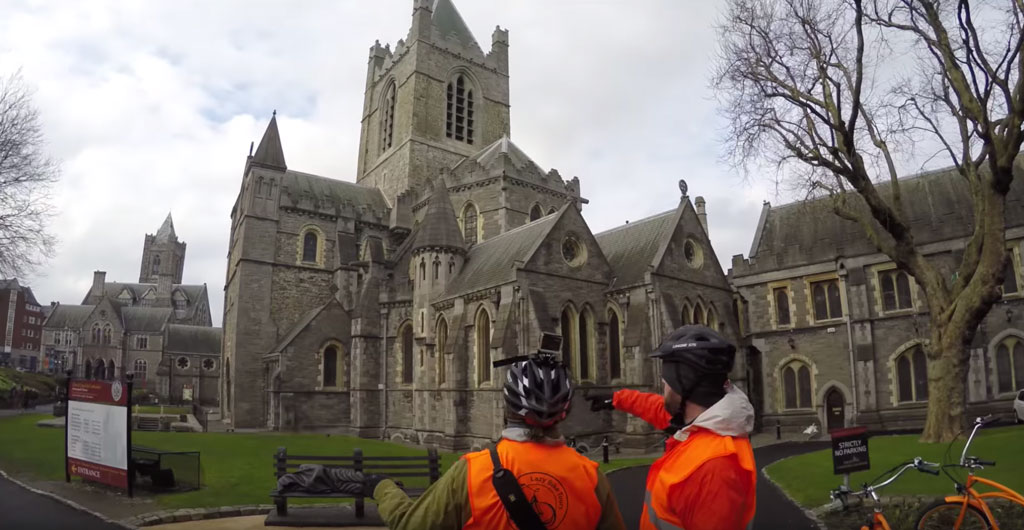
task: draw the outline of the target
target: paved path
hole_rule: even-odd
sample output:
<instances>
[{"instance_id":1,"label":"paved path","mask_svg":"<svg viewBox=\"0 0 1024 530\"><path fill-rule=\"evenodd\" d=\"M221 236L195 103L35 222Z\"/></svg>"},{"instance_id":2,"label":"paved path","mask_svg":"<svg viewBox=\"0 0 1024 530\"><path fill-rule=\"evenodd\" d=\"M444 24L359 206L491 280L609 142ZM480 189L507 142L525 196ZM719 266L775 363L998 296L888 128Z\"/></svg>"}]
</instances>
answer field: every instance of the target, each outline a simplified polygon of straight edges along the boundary
<instances>
[{"instance_id":1,"label":"paved path","mask_svg":"<svg viewBox=\"0 0 1024 530\"><path fill-rule=\"evenodd\" d=\"M23 530L70 528L77 530L124 530L121 526L106 522L94 516L81 512L51 498L31 492L0 476L0 528Z\"/></svg>"},{"instance_id":2,"label":"paved path","mask_svg":"<svg viewBox=\"0 0 1024 530\"><path fill-rule=\"evenodd\" d=\"M829 442L788 442L756 448L754 452L758 468L757 499L757 509L753 526L753 530L771 530L783 528L790 530L818 530L817 525L810 519L773 484L759 472L763 467L783 458L829 447ZM641 514L648 466L639 466L610 472L608 476L621 511L628 528L637 528Z\"/></svg>"},{"instance_id":3,"label":"paved path","mask_svg":"<svg viewBox=\"0 0 1024 530\"><path fill-rule=\"evenodd\" d=\"M48 414L52 413L52 404L40 404L26 410L18 408L8 409L0 409L0 417L5 417L23 414Z\"/></svg>"}]
</instances>

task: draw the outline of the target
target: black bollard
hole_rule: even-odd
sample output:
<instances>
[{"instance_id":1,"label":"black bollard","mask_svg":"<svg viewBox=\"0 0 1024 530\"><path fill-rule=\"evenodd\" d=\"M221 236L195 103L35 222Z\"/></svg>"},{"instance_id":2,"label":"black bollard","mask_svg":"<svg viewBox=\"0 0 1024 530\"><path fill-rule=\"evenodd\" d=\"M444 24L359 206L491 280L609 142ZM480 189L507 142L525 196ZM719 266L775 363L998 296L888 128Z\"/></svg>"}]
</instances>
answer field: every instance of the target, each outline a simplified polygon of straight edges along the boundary
<instances>
[{"instance_id":1,"label":"black bollard","mask_svg":"<svg viewBox=\"0 0 1024 530\"><path fill-rule=\"evenodd\" d=\"M776 438L777 440L781 440L781 423L778 419L776 422Z\"/></svg>"},{"instance_id":2,"label":"black bollard","mask_svg":"<svg viewBox=\"0 0 1024 530\"><path fill-rule=\"evenodd\" d=\"M603 458L603 463L609 463L609 446L607 436L603 438L602 444Z\"/></svg>"}]
</instances>

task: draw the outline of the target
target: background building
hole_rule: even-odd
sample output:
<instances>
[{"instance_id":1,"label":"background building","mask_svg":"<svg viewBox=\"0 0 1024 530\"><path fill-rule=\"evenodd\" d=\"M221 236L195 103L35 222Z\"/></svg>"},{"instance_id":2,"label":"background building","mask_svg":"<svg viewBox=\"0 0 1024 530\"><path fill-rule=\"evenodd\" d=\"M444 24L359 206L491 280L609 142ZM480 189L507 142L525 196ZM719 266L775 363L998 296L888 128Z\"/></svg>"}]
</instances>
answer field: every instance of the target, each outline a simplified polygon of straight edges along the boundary
<instances>
[{"instance_id":1,"label":"background building","mask_svg":"<svg viewBox=\"0 0 1024 530\"><path fill-rule=\"evenodd\" d=\"M155 236L146 235L142 259L143 279L155 279L155 282L126 283L107 282L105 271L94 271L93 284L79 305L52 303L43 326L43 347L59 371L72 369L77 377L103 379L121 378L127 373L134 374L135 388L148 390L166 400L178 401L186 398L206 404L217 404L216 381L219 377L220 329L212 326L206 285L179 284L183 268L185 243L177 241L170 214Z\"/></svg>"},{"instance_id":2,"label":"background building","mask_svg":"<svg viewBox=\"0 0 1024 530\"><path fill-rule=\"evenodd\" d=\"M926 365L923 349L930 336L926 299L915 281L875 248L858 225L834 216L827 199L775 207L765 204L748 259L735 255L730 277L742 309L750 378L759 414L767 425L801 430L813 421L827 428L856 424L880 428L920 427L924 424L928 395ZM1024 233L1024 181L1017 176L1006 201L1007 268L1002 297L983 322L968 352L970 363L967 385L970 414L988 412L1010 414L1009 400L1024 387L1024 274L1020 263ZM920 251L950 276L957 270L974 223L968 189L956 173L945 169L902 180L905 211Z\"/></svg>"},{"instance_id":3,"label":"background building","mask_svg":"<svg viewBox=\"0 0 1024 530\"><path fill-rule=\"evenodd\" d=\"M46 368L45 360L41 354L42 326L44 314L30 287L21 285L17 279L0 280L0 329L3 339L0 343L0 365L21 368L30 371L40 371Z\"/></svg>"}]
</instances>

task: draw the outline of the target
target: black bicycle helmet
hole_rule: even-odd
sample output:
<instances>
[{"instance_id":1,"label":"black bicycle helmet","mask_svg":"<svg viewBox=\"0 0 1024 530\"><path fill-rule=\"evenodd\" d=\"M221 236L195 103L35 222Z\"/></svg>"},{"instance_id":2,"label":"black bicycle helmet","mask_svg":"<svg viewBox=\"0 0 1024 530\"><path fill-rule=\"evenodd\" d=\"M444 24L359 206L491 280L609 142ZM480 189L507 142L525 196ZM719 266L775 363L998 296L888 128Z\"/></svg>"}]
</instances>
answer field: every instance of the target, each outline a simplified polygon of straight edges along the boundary
<instances>
[{"instance_id":1,"label":"black bicycle helmet","mask_svg":"<svg viewBox=\"0 0 1024 530\"><path fill-rule=\"evenodd\" d=\"M540 427L548 427L564 419L570 410L573 390L568 372L563 363L552 357L540 356L512 363L509 367L504 388L504 397L510 412L523 418L528 425Z\"/></svg>"},{"instance_id":2,"label":"black bicycle helmet","mask_svg":"<svg viewBox=\"0 0 1024 530\"><path fill-rule=\"evenodd\" d=\"M690 401L709 408L724 395L724 384L733 367L736 348L717 332L704 326L696 325L688 325L677 329L668 336L650 357L662 360L662 376L666 383L686 401Z\"/></svg>"}]
</instances>

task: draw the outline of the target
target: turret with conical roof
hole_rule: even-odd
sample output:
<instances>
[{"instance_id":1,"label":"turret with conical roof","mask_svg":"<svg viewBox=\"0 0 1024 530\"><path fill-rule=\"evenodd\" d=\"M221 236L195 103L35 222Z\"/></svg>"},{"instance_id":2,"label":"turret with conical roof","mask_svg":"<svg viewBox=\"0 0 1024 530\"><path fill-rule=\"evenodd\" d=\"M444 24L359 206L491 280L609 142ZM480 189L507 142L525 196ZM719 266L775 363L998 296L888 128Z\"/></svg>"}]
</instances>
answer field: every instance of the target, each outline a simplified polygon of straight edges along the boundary
<instances>
[{"instance_id":1,"label":"turret with conical roof","mask_svg":"<svg viewBox=\"0 0 1024 530\"><path fill-rule=\"evenodd\" d=\"M186 244L178 240L174 227L172 216L170 211L167 216L155 234L146 234L140 270L140 283L157 283L160 276L169 276L174 284L181 284L186 250Z\"/></svg>"},{"instance_id":2,"label":"turret with conical roof","mask_svg":"<svg viewBox=\"0 0 1024 530\"><path fill-rule=\"evenodd\" d=\"M462 234L445 184L442 178L435 182L433 192L428 200L426 211L422 220L412 249L414 254L421 251L447 251L455 253L464 254L466 249L465 242Z\"/></svg>"},{"instance_id":3,"label":"turret with conical roof","mask_svg":"<svg viewBox=\"0 0 1024 530\"><path fill-rule=\"evenodd\" d=\"M274 169L283 170L287 169L276 118L276 110L275 110L262 138L251 160L252 164Z\"/></svg>"}]
</instances>

